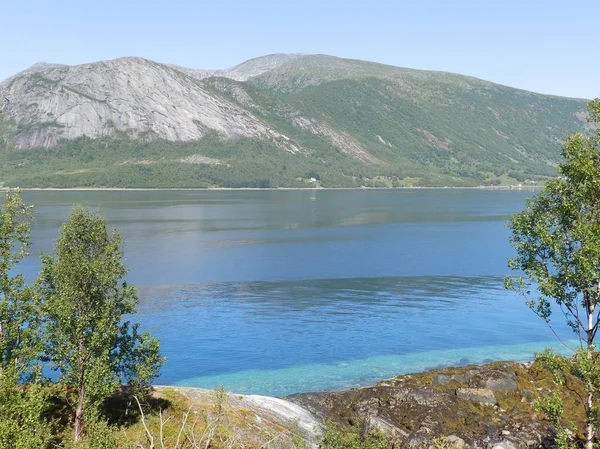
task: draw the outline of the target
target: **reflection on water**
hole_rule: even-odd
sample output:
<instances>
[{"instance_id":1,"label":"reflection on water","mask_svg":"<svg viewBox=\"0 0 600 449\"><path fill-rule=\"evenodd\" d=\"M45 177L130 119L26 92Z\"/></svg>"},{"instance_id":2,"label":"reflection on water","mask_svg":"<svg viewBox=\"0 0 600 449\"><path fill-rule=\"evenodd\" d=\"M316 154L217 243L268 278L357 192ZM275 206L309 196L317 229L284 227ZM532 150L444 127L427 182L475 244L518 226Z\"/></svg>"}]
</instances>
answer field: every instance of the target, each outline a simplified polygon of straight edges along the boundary
<instances>
[{"instance_id":1,"label":"reflection on water","mask_svg":"<svg viewBox=\"0 0 600 449\"><path fill-rule=\"evenodd\" d=\"M161 344L170 359L160 382L192 386L215 387L221 383L240 392L267 394L283 394L321 389L335 389L380 378L384 371L389 378L397 370L404 372L445 364L456 364L467 357L472 363L509 357L515 359L530 359L534 350L542 350L553 336L518 299L503 290L501 277L425 277L408 277L335 279L305 281L251 282L149 287L140 290L143 298L140 310L147 325L166 331L168 336ZM303 372L307 367L318 371L308 376ZM353 367L339 371L340 366ZM301 376L292 382L293 375Z\"/></svg>"},{"instance_id":2,"label":"reflection on water","mask_svg":"<svg viewBox=\"0 0 600 449\"><path fill-rule=\"evenodd\" d=\"M169 358L159 382L214 386L223 381L244 392L275 393L344 387L409 370L463 361L480 361L502 357L520 358L550 341L553 337L517 297L502 290L502 277L507 273L506 260L512 253L504 224L510 215L522 209L530 192L443 190L263 191L23 192L25 202L36 206L32 254L50 251L60 223L67 218L72 203L80 203L102 213L124 236L128 281L139 287L141 300L139 319L143 327L159 336L164 354ZM39 271L39 261L33 256L22 263L22 270L30 281Z\"/></svg>"}]
</instances>

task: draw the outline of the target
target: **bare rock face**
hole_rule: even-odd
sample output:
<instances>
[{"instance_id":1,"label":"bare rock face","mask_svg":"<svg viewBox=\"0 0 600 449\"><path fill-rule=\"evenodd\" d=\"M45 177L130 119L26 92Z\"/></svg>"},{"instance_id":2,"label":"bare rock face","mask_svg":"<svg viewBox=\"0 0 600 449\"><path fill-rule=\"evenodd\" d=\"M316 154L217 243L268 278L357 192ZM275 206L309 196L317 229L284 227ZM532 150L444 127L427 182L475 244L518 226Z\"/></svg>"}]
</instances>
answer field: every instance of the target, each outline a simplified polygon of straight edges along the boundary
<instances>
[{"instance_id":1,"label":"bare rock face","mask_svg":"<svg viewBox=\"0 0 600 449\"><path fill-rule=\"evenodd\" d=\"M295 127L307 130L314 134L319 134L327 137L331 142L334 145L350 156L361 161L374 163L379 161L364 149L357 140L345 133L336 130L331 127L318 122L312 119L297 115L291 114L288 118Z\"/></svg>"},{"instance_id":2,"label":"bare rock face","mask_svg":"<svg viewBox=\"0 0 600 449\"><path fill-rule=\"evenodd\" d=\"M300 55L269 55L251 60L227 70L197 70L157 63L141 58L125 58L76 66L39 63L5 81L0 84L0 110L4 118L15 126L12 141L16 149L49 148L56 146L60 139L75 139L81 137L97 138L114 136L119 132L126 133L130 138L146 141L161 139L184 142L199 140L208 133L216 133L221 139L230 140L249 138L270 141L283 150L294 154L306 152L301 145L262 122L251 110L261 109L239 83L221 81L217 78L208 84L204 79L210 77L224 77L234 80L246 80ZM353 138L313 119L287 117L293 125L324 136L349 156L364 162L379 162Z\"/></svg>"},{"instance_id":3,"label":"bare rock face","mask_svg":"<svg viewBox=\"0 0 600 449\"><path fill-rule=\"evenodd\" d=\"M284 169L277 174L264 172L264 179L277 178L278 185L305 186L305 174L315 171L324 176L321 185L377 185L428 184L475 185L490 176L489 160L502 160L498 171L548 176L548 169L540 164L543 160L553 165L562 137L581 128L583 101L528 93L453 74L414 70L322 55L276 54L255 58L225 70L198 70L131 57L74 66L40 63L0 83L0 146L11 150L49 148L79 138L102 139L88 148L99 153L110 144L129 152L124 137L138 142L165 141L159 163L179 161L167 153L186 153L184 163L203 164L229 164L231 177L252 150L259 157L253 175L273 164L265 159L273 148L298 156L293 164L300 172ZM40 182L36 173L29 173L23 163L5 182ZM505 378L471 386L496 391L512 390L515 382ZM76 183L84 177L62 178L63 173L52 173L47 182ZM66 160L70 172L88 165L87 161ZM158 170L151 177L166 181L167 175ZM202 159L205 148L218 160ZM475 126L480 131L464 133L458 131ZM139 145L141 153L158 146ZM367 166L366 177L360 175L359 166ZM439 378L439 382L457 383L456 379ZM207 148L219 139L228 143ZM165 142L190 142L186 145L171 145ZM192 146L197 157L187 159ZM104 167L100 170L114 172L113 167ZM252 142L231 142L250 138ZM140 154L140 161L150 159Z\"/></svg>"},{"instance_id":4,"label":"bare rock face","mask_svg":"<svg viewBox=\"0 0 600 449\"><path fill-rule=\"evenodd\" d=\"M0 85L0 93L4 101L2 109L5 118L17 124L15 143L17 149L55 146L59 139L71 139L83 136L94 138L113 135L118 131L126 132L130 137L143 140L162 139L173 141L189 141L201 139L207 132L215 132L223 139L250 137L284 141L280 134L272 130L243 108L205 90L198 80L176 69L140 58L124 58L115 60L71 67L50 65L32 68Z\"/></svg>"},{"instance_id":5,"label":"bare rock face","mask_svg":"<svg viewBox=\"0 0 600 449\"><path fill-rule=\"evenodd\" d=\"M302 447L317 449L323 430L321 422L300 406L282 399L255 395L242 395L230 393L225 393L223 397L219 400L221 411L227 418L227 429L230 434L237 436L237 447L262 447L266 448L285 447ZM196 413L200 410L214 415L216 400L215 391L197 388L156 386L153 391L159 397L166 392L170 396L175 393L186 398L190 405L190 410ZM303 440L300 445L298 439ZM205 447L212 447L208 443Z\"/></svg>"},{"instance_id":6,"label":"bare rock face","mask_svg":"<svg viewBox=\"0 0 600 449\"><path fill-rule=\"evenodd\" d=\"M298 394L287 398L318 416L325 417L341 423L362 424L364 433L372 433L375 429L381 431L389 437L411 447L420 447L435 435L444 431L447 419L455 415L460 399L454 394L414 388L376 387L332 393Z\"/></svg>"}]
</instances>

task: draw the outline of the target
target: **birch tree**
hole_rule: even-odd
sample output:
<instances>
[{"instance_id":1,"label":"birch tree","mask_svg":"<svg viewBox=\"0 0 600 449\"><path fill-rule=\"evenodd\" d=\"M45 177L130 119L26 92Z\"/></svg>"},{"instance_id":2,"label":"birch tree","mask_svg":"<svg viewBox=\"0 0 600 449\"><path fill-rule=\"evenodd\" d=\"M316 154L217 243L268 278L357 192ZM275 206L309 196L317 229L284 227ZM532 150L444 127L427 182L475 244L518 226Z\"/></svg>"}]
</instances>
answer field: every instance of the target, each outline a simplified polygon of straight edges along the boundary
<instances>
[{"instance_id":1,"label":"birch tree","mask_svg":"<svg viewBox=\"0 0 600 449\"><path fill-rule=\"evenodd\" d=\"M73 209L68 221L62 225L55 249L55 254L43 256L40 284L43 293L47 318L46 335L47 345L46 354L51 366L59 372L59 382L68 385L75 391L74 406L74 439L79 442L85 434L86 424L99 418L101 405L106 398L125 384L148 385L156 375L164 360L159 353L158 341L146 333L140 334L138 325L126 320L125 316L135 313L138 300L136 290L124 281L127 270L122 260L123 256L121 238L118 232L109 232L104 218L79 206Z\"/></svg>"},{"instance_id":2,"label":"birch tree","mask_svg":"<svg viewBox=\"0 0 600 449\"><path fill-rule=\"evenodd\" d=\"M15 273L15 269L20 261L28 255L28 248L30 244L30 229L32 217L32 207L24 205L18 191L8 190L4 202L0 208L0 373L8 375L7 370L11 370L20 377L27 375L29 365L37 356L36 348L39 349L39 322L40 316L39 303L32 290L25 284L25 280L22 274Z\"/></svg>"},{"instance_id":3,"label":"birch tree","mask_svg":"<svg viewBox=\"0 0 600 449\"><path fill-rule=\"evenodd\" d=\"M516 251L516 256L509 260L510 268L525 272L525 277L507 277L506 286L527 296L527 305L540 317L549 324L554 310L559 310L579 340L579 345L572 349L573 357L563 358L547 353L543 356L556 369L564 369L581 379L585 388L585 448L591 449L597 438L597 412L596 405L600 388L600 361L595 342L599 326L600 282L600 100L596 99L588 104L590 112L590 122L597 128L590 134L576 133L567 139L562 150L563 161L558 168L559 177L548 183L542 192L528 200L526 209L510 218L508 225L512 232L510 240Z\"/></svg>"},{"instance_id":4,"label":"birch tree","mask_svg":"<svg viewBox=\"0 0 600 449\"><path fill-rule=\"evenodd\" d=\"M47 410L46 396L39 381L40 367L36 363L41 351L41 314L39 297L25 282L24 276L18 273L19 264L28 254L33 208L23 203L18 190L8 190L5 195L4 201L0 207L0 449L46 448L50 444L51 436L45 415ZM21 387L23 382L30 382L27 388Z\"/></svg>"}]
</instances>

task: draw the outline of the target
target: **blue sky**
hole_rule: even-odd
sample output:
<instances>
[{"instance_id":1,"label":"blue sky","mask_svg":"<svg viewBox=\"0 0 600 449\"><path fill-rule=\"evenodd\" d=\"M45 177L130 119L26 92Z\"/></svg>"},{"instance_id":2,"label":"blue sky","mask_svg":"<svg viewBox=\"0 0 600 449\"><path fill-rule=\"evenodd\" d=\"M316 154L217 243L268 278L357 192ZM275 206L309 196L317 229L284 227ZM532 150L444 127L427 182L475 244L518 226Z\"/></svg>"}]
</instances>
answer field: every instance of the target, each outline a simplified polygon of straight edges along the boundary
<instances>
[{"instance_id":1,"label":"blue sky","mask_svg":"<svg viewBox=\"0 0 600 449\"><path fill-rule=\"evenodd\" d=\"M40 61L68 64L77 64L126 56L135 56L196 68L225 68L255 57L273 53L319 53L378 62L397 66L460 73L515 87L549 94L587 98L600 97L600 35L599 31L600 1L477 0L345 1L310 0L296 1L202 1L172 0L168 2L128 0L77 1L67 0L6 0L0 10L0 79L4 79Z\"/></svg>"}]
</instances>

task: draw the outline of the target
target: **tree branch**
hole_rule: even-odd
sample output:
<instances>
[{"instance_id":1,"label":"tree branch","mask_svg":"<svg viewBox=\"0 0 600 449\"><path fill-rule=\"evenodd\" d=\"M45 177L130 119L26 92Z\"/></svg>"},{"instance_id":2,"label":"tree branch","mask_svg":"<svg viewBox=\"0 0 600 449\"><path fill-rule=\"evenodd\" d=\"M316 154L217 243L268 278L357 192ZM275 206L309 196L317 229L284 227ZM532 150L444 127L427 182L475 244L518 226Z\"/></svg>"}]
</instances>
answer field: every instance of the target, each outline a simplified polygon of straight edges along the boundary
<instances>
[{"instance_id":1,"label":"tree branch","mask_svg":"<svg viewBox=\"0 0 600 449\"><path fill-rule=\"evenodd\" d=\"M139 400L138 399L134 394L134 398L137 404L141 414L141 420L147 436L148 440L150 444L150 448L148 449L154 449L154 438L152 434L149 430L146 423L145 418L145 416L141 405Z\"/></svg>"}]
</instances>

